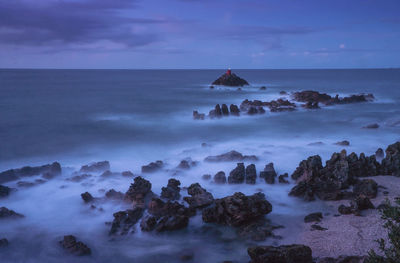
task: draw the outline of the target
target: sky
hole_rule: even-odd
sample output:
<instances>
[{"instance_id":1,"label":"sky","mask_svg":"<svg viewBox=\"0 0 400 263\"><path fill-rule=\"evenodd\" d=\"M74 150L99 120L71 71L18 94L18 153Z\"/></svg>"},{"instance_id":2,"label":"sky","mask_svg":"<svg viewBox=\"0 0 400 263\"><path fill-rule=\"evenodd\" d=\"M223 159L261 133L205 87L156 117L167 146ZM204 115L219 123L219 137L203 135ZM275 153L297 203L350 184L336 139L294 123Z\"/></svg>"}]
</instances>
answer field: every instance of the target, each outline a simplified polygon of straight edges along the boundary
<instances>
[{"instance_id":1,"label":"sky","mask_svg":"<svg viewBox=\"0 0 400 263\"><path fill-rule=\"evenodd\" d=\"M245 69L328 68L377 68L400 67L400 0L177 0L0 0L0 68L68 68L123 69L218 69L227 67Z\"/></svg>"}]
</instances>

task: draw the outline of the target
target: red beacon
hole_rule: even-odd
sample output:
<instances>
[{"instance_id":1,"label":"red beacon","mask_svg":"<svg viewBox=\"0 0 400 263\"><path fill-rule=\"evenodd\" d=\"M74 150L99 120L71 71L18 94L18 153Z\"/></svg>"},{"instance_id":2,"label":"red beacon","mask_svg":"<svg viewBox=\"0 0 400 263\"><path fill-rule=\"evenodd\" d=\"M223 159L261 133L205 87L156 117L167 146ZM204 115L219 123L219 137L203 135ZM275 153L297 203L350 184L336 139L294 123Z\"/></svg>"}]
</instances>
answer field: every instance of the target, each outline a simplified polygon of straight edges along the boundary
<instances>
[{"instance_id":1,"label":"red beacon","mask_svg":"<svg viewBox=\"0 0 400 263\"><path fill-rule=\"evenodd\" d=\"M231 69L229 67L226 73L227 75L231 75Z\"/></svg>"}]
</instances>

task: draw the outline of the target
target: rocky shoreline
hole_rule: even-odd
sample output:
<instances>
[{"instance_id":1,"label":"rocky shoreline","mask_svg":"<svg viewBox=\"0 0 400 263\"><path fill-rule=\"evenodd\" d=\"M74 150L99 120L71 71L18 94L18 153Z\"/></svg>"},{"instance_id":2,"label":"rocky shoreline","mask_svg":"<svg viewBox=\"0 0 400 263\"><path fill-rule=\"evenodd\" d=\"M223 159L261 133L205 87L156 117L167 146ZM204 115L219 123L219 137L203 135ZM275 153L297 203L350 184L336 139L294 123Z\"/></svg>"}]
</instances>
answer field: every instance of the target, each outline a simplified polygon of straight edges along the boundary
<instances>
[{"instance_id":1,"label":"rocky shoreline","mask_svg":"<svg viewBox=\"0 0 400 263\"><path fill-rule=\"evenodd\" d=\"M385 151L378 149L375 155L368 156L352 153L348 156L345 150L335 153L323 166L320 155L311 156L301 162L290 177L296 183L288 194L308 202L319 199L338 211L327 215L317 211L304 218L304 233L298 233L301 244L274 246L249 246L248 253L252 262L320 262L362 262L369 249L377 247L373 241L376 235L383 236L382 222L378 209L384 205L384 199L395 200L400 194L399 186L400 168L400 141L388 146ZM101 203L109 200L124 203L130 208L113 213L113 222L108 222L109 236L115 238L128 235L135 235L137 231L160 233L180 231L187 228L195 216L200 216L203 225L216 228L220 226L232 228L239 239L255 242L265 241L270 238L279 240L282 227L269 219L267 215L273 211L273 207L262 192L246 195L240 192L217 199L197 182L183 188L180 181L171 177L166 186L162 187L160 197L152 191L152 183L143 177L144 174L162 171L164 164L161 160L142 166L142 175L136 176L129 171L118 173L110 172L110 162L104 161L82 166L80 170L71 174L65 181L78 183L86 180L96 173L103 179L121 176L132 178L133 182L124 193L111 189L105 193L103 197L93 197L90 192L81 193L83 203L95 210ZM266 164L264 169L258 173L254 164L244 165L243 161L258 161L255 155L244 155L234 150L224 154L206 157L204 162L238 162L227 177L222 170L213 176L203 176L203 180L212 180L216 185L227 184L254 184L259 181L274 185L276 178L280 184L288 184L288 174L277 175L273 163ZM44 183L62 175L62 166L57 162L47 165L7 170L0 173L1 183L7 183L29 177L40 177ZM78 256L88 256L92 254L90 247L67 232L59 246L69 253ZM0 220L25 220L24 211L14 211L5 207L0 207ZM0 184L0 198L12 198L14 191L23 191L24 187L18 182L19 190ZM182 160L176 169L188 169L199 164L189 159ZM10 241L0 235L0 249L7 249ZM347 249L341 242L349 242L353 244ZM36 187L34 182L30 187Z\"/></svg>"}]
</instances>

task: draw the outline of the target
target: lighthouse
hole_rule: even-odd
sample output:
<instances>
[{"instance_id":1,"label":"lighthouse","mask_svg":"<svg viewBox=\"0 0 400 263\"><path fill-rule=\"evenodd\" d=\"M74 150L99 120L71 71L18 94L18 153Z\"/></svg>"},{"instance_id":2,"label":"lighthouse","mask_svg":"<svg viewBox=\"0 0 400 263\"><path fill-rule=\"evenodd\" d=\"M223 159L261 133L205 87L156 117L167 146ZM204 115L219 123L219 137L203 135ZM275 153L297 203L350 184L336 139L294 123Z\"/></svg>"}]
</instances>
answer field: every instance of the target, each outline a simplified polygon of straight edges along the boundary
<instances>
[{"instance_id":1,"label":"lighthouse","mask_svg":"<svg viewBox=\"0 0 400 263\"><path fill-rule=\"evenodd\" d=\"M229 67L226 73L229 77L231 74L231 69Z\"/></svg>"}]
</instances>

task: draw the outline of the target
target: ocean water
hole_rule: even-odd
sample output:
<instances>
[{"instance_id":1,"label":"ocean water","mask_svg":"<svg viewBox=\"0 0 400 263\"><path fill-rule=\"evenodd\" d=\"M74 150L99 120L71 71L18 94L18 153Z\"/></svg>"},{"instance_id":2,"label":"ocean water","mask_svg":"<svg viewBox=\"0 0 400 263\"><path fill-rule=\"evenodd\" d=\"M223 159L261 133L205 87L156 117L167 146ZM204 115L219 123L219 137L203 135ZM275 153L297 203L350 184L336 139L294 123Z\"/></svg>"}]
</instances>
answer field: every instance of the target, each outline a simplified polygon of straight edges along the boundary
<instances>
[{"instance_id":1,"label":"ocean water","mask_svg":"<svg viewBox=\"0 0 400 263\"><path fill-rule=\"evenodd\" d=\"M367 70L234 70L236 74L246 79L252 85L241 89L221 87L209 89L210 83L222 74L224 70L0 70L0 171L30 165L40 165L57 161L63 166L63 175L44 184L14 192L7 198L0 200L0 204L25 215L26 219L0 222L0 238L7 237L11 245L4 251L6 262L145 262L179 262L179 255L186 250L194 251L194 262L220 262L233 259L247 262L246 248L252 243L236 240L229 229L223 229L225 235L216 237L202 228L201 217L192 218L188 230L157 235L139 232L125 237L113 239L108 236L109 226L104 223L111 221L113 213L128 207L116 202L99 203L103 211L90 208L82 202L79 194L88 191L98 197L104 196L104 191L113 188L125 193L132 180L128 178L116 177L104 180L96 175L83 183L73 183L65 180L82 165L95 161L109 160L113 172L129 170L139 176L141 166L155 160L164 160L167 170L143 176L152 182L153 190L157 195L173 175L185 186L198 182L218 198L240 191L249 194L262 191L273 205L273 212L267 216L274 222L285 225L287 234L282 240L269 239L264 243L275 244L295 241L296 227L300 227L304 214L320 210L330 211L323 203L315 202L308 204L287 196L292 185L267 185L260 181L255 185L216 185L201 178L203 174L214 174L221 170L227 173L235 167L236 163L203 163L204 157L235 150L247 155L257 155L260 159L255 163L259 172L268 162L273 162L278 174L292 173L300 161L318 153L324 161L333 153L344 149L333 143L344 140L350 141L350 146L345 148L349 152L372 154L379 148L400 140L400 69L372 69ZM238 104L245 99L271 100L282 97L280 91L292 92L302 90L315 90L341 96L362 93L373 93L376 99L372 102L324 107L319 110L299 110L294 112L272 113L256 116L244 116L200 121L192 120L192 110L208 113L217 103ZM56 242L67 234L73 234L93 248L92 257L74 259L65 254ZM187 171L174 175L173 169L186 157L199 162L197 166ZM371 123L379 123L380 129L361 129ZM15 181L5 184L16 188ZM319 145L308 145L316 142L324 143ZM260 90L260 86L266 86L267 90Z\"/></svg>"}]
</instances>

